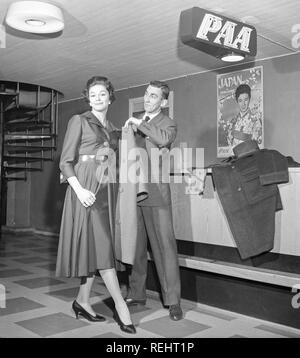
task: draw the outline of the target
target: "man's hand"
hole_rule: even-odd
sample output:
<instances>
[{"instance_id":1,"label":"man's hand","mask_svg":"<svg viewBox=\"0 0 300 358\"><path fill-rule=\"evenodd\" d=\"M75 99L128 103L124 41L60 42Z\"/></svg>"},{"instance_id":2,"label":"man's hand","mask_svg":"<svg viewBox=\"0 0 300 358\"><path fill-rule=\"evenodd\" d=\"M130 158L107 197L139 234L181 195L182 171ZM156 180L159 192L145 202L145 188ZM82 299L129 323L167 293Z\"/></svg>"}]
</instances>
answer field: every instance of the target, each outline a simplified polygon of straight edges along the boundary
<instances>
[{"instance_id":1,"label":"man's hand","mask_svg":"<svg viewBox=\"0 0 300 358\"><path fill-rule=\"evenodd\" d=\"M125 122L124 127L127 128L128 128L129 125L132 125L134 131L136 131L138 126L142 123L142 119L140 119L133 117L131 117Z\"/></svg>"}]
</instances>

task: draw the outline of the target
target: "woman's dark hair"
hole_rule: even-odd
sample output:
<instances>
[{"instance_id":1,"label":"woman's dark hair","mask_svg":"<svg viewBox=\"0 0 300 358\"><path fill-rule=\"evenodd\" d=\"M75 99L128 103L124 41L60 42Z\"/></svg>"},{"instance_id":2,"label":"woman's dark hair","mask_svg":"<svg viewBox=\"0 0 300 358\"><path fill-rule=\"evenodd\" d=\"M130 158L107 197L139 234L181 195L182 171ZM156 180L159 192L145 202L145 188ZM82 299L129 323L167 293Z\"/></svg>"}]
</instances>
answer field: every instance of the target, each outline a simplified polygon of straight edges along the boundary
<instances>
[{"instance_id":1,"label":"woman's dark hair","mask_svg":"<svg viewBox=\"0 0 300 358\"><path fill-rule=\"evenodd\" d=\"M248 94L249 98L250 101L251 95L251 89L249 85L245 84L242 84L238 86L235 92L235 97L237 102L239 97L239 96L244 93Z\"/></svg>"},{"instance_id":2,"label":"woman's dark hair","mask_svg":"<svg viewBox=\"0 0 300 358\"><path fill-rule=\"evenodd\" d=\"M82 93L85 98L89 101L89 89L93 86L99 84L104 85L107 90L109 93L109 97L111 104L115 99L114 88L112 84L106 77L102 76L93 76L88 80L85 88Z\"/></svg>"}]
</instances>

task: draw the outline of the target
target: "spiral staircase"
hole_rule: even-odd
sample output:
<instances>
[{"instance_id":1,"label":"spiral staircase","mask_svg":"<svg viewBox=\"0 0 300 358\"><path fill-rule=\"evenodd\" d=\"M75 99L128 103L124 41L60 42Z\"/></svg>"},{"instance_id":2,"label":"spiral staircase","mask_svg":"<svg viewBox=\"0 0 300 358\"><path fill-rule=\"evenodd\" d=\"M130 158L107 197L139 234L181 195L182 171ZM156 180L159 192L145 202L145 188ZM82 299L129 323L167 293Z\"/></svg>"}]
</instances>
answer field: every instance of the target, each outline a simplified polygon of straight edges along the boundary
<instances>
[{"instance_id":1,"label":"spiral staircase","mask_svg":"<svg viewBox=\"0 0 300 358\"><path fill-rule=\"evenodd\" d=\"M56 148L58 116L58 100L61 93L53 89L44 87L37 85L18 82L4 81L0 81L0 178L1 194L0 198L1 220L1 225L6 222L7 186L7 181L27 180L28 174L30 172L43 170L44 162L53 160Z\"/></svg>"}]
</instances>

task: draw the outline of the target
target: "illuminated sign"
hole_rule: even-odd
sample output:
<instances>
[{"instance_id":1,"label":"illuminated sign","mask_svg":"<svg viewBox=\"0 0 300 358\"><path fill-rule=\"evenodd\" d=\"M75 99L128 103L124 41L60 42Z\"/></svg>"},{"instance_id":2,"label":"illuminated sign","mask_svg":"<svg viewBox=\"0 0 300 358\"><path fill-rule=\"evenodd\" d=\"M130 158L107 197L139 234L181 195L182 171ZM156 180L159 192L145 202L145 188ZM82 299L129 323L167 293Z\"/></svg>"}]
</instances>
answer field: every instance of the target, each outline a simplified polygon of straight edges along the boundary
<instances>
[{"instance_id":1,"label":"illuminated sign","mask_svg":"<svg viewBox=\"0 0 300 358\"><path fill-rule=\"evenodd\" d=\"M245 56L255 56L257 51L257 34L256 29L252 26L223 16L197 7L192 8L181 12L180 25L180 33L182 42L185 44L198 49L214 56L219 57L224 54L232 51Z\"/></svg>"}]
</instances>

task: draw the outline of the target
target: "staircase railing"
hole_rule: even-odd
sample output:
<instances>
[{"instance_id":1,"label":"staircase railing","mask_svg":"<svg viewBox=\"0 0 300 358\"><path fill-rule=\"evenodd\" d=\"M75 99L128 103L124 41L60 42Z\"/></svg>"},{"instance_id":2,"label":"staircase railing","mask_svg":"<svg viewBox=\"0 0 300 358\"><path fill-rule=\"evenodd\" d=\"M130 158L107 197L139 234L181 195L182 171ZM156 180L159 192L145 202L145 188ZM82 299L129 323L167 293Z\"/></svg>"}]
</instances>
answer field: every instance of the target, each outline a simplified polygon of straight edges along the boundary
<instances>
[{"instance_id":1,"label":"staircase railing","mask_svg":"<svg viewBox=\"0 0 300 358\"><path fill-rule=\"evenodd\" d=\"M0 81L0 171L0 176L1 194L0 198L1 218L1 224L6 223L6 208L7 182L14 180L27 180L27 173L33 171L39 171L43 170L44 162L53 160L57 141L58 115L58 100L61 93L53 89L37 85L18 82Z\"/></svg>"}]
</instances>

